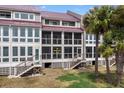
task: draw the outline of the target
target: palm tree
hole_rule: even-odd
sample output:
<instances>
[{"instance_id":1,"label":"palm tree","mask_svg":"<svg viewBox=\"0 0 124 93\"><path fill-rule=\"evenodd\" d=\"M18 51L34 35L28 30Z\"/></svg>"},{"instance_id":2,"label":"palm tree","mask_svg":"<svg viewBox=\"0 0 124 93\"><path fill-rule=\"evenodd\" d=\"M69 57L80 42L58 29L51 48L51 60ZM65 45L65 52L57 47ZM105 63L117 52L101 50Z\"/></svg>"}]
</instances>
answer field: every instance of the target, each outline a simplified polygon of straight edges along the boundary
<instances>
[{"instance_id":1,"label":"palm tree","mask_svg":"<svg viewBox=\"0 0 124 93\"><path fill-rule=\"evenodd\" d=\"M104 33L104 32L108 31L109 27L110 27L109 25L111 18L112 13L112 9L111 6L102 6L100 7L95 7L88 12L85 16L83 20L85 31L86 29L86 32L94 34L96 38L96 43L95 48L96 46L95 57L95 68L96 78L98 75L98 43L99 35Z\"/></svg>"},{"instance_id":2,"label":"palm tree","mask_svg":"<svg viewBox=\"0 0 124 93\"><path fill-rule=\"evenodd\" d=\"M113 55L112 41L112 31L107 31L109 32L105 32L103 36L103 41L102 45L99 46L99 50L102 55L105 59L106 63L106 67L107 75L109 76L110 73L109 62L108 58Z\"/></svg>"},{"instance_id":3,"label":"palm tree","mask_svg":"<svg viewBox=\"0 0 124 93\"><path fill-rule=\"evenodd\" d=\"M123 60L124 56L124 29L123 31L124 27L124 17L123 19L124 15L124 6L119 6L115 8L115 13L114 11L112 18L115 20L112 20L112 26L113 30L112 34L113 36L112 35L113 39L113 40L115 43L115 49L114 47L116 58L116 68L117 72L116 70L117 77L117 81L116 79L117 86L120 86L121 79L123 71L123 69L124 63L123 65L124 61L124 58Z\"/></svg>"}]
</instances>

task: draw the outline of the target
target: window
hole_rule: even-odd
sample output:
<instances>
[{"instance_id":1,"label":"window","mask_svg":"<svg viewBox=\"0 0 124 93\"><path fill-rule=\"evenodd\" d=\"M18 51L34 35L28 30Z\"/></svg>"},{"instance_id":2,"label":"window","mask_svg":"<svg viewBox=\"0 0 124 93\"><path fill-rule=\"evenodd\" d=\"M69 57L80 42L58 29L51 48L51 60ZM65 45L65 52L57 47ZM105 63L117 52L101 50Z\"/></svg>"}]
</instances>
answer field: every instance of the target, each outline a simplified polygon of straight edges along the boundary
<instances>
[{"instance_id":1,"label":"window","mask_svg":"<svg viewBox=\"0 0 124 93\"><path fill-rule=\"evenodd\" d=\"M3 56L9 56L9 48L7 47L3 47Z\"/></svg>"},{"instance_id":2,"label":"window","mask_svg":"<svg viewBox=\"0 0 124 93\"><path fill-rule=\"evenodd\" d=\"M33 14L30 14L29 17L29 19L34 19L34 18Z\"/></svg>"},{"instance_id":3,"label":"window","mask_svg":"<svg viewBox=\"0 0 124 93\"><path fill-rule=\"evenodd\" d=\"M34 20L34 16L35 18L34 14L30 13L17 12L15 12L15 16L13 16L17 19L23 19L30 20Z\"/></svg>"},{"instance_id":4,"label":"window","mask_svg":"<svg viewBox=\"0 0 124 93\"><path fill-rule=\"evenodd\" d=\"M56 21L51 22L52 25L58 25L60 24Z\"/></svg>"},{"instance_id":5,"label":"window","mask_svg":"<svg viewBox=\"0 0 124 93\"><path fill-rule=\"evenodd\" d=\"M18 42L18 38L12 38L13 43L14 42Z\"/></svg>"},{"instance_id":6,"label":"window","mask_svg":"<svg viewBox=\"0 0 124 93\"><path fill-rule=\"evenodd\" d=\"M3 38L3 42L8 42L9 40L9 38Z\"/></svg>"},{"instance_id":7,"label":"window","mask_svg":"<svg viewBox=\"0 0 124 93\"><path fill-rule=\"evenodd\" d=\"M35 60L39 60L39 49L35 49Z\"/></svg>"},{"instance_id":8,"label":"window","mask_svg":"<svg viewBox=\"0 0 124 93\"><path fill-rule=\"evenodd\" d=\"M15 18L19 18L19 13L15 13Z\"/></svg>"},{"instance_id":9,"label":"window","mask_svg":"<svg viewBox=\"0 0 124 93\"><path fill-rule=\"evenodd\" d=\"M74 47L74 56L75 58L80 57L81 57L81 47Z\"/></svg>"},{"instance_id":10,"label":"window","mask_svg":"<svg viewBox=\"0 0 124 93\"><path fill-rule=\"evenodd\" d=\"M39 30L38 28L35 28L35 37L39 37L39 33L40 35Z\"/></svg>"},{"instance_id":11,"label":"window","mask_svg":"<svg viewBox=\"0 0 124 93\"><path fill-rule=\"evenodd\" d=\"M45 22L45 24L49 24L49 20L46 19Z\"/></svg>"},{"instance_id":12,"label":"window","mask_svg":"<svg viewBox=\"0 0 124 93\"><path fill-rule=\"evenodd\" d=\"M60 59L61 58L61 54L62 50L61 52L61 47L53 47L53 59Z\"/></svg>"},{"instance_id":13,"label":"window","mask_svg":"<svg viewBox=\"0 0 124 93\"><path fill-rule=\"evenodd\" d=\"M96 35L94 35L94 40L96 40Z\"/></svg>"},{"instance_id":14,"label":"window","mask_svg":"<svg viewBox=\"0 0 124 93\"><path fill-rule=\"evenodd\" d=\"M64 26L75 26L75 22L71 22L63 21L62 24Z\"/></svg>"},{"instance_id":15,"label":"window","mask_svg":"<svg viewBox=\"0 0 124 93\"><path fill-rule=\"evenodd\" d=\"M32 51L32 47L28 47L28 56L32 56L33 52Z\"/></svg>"},{"instance_id":16,"label":"window","mask_svg":"<svg viewBox=\"0 0 124 93\"><path fill-rule=\"evenodd\" d=\"M72 44L72 33L64 33L64 44Z\"/></svg>"},{"instance_id":17,"label":"window","mask_svg":"<svg viewBox=\"0 0 124 93\"><path fill-rule=\"evenodd\" d=\"M53 44L61 44L61 32L53 32Z\"/></svg>"},{"instance_id":18,"label":"window","mask_svg":"<svg viewBox=\"0 0 124 93\"><path fill-rule=\"evenodd\" d=\"M24 13L21 13L21 19L28 19L28 14Z\"/></svg>"},{"instance_id":19,"label":"window","mask_svg":"<svg viewBox=\"0 0 124 93\"><path fill-rule=\"evenodd\" d=\"M20 47L20 54L21 56L25 56L25 47Z\"/></svg>"},{"instance_id":20,"label":"window","mask_svg":"<svg viewBox=\"0 0 124 93\"><path fill-rule=\"evenodd\" d=\"M86 34L86 40L88 40L88 34Z\"/></svg>"},{"instance_id":21,"label":"window","mask_svg":"<svg viewBox=\"0 0 124 93\"><path fill-rule=\"evenodd\" d=\"M92 34L88 35L90 36L90 40L92 40Z\"/></svg>"},{"instance_id":22,"label":"window","mask_svg":"<svg viewBox=\"0 0 124 93\"><path fill-rule=\"evenodd\" d=\"M72 58L72 47L64 47L64 58Z\"/></svg>"},{"instance_id":23,"label":"window","mask_svg":"<svg viewBox=\"0 0 124 93\"><path fill-rule=\"evenodd\" d=\"M20 58L21 63L22 62L26 60L25 58Z\"/></svg>"},{"instance_id":24,"label":"window","mask_svg":"<svg viewBox=\"0 0 124 93\"><path fill-rule=\"evenodd\" d=\"M3 58L3 62L9 62L9 58Z\"/></svg>"},{"instance_id":25,"label":"window","mask_svg":"<svg viewBox=\"0 0 124 93\"><path fill-rule=\"evenodd\" d=\"M50 20L46 19L45 22L45 24L52 25L60 25L60 21L56 20Z\"/></svg>"},{"instance_id":26,"label":"window","mask_svg":"<svg viewBox=\"0 0 124 93\"><path fill-rule=\"evenodd\" d=\"M42 47L42 59L51 59L51 47Z\"/></svg>"},{"instance_id":27,"label":"window","mask_svg":"<svg viewBox=\"0 0 124 93\"><path fill-rule=\"evenodd\" d=\"M7 26L3 26L3 36L9 36L9 27Z\"/></svg>"},{"instance_id":28,"label":"window","mask_svg":"<svg viewBox=\"0 0 124 93\"><path fill-rule=\"evenodd\" d=\"M20 27L20 35L21 37L25 37L25 28L24 27Z\"/></svg>"},{"instance_id":29,"label":"window","mask_svg":"<svg viewBox=\"0 0 124 93\"><path fill-rule=\"evenodd\" d=\"M31 27L29 27L28 30L28 37L32 37L33 34L32 33L33 31Z\"/></svg>"},{"instance_id":30,"label":"window","mask_svg":"<svg viewBox=\"0 0 124 93\"><path fill-rule=\"evenodd\" d=\"M13 36L18 36L18 27L13 27Z\"/></svg>"},{"instance_id":31,"label":"window","mask_svg":"<svg viewBox=\"0 0 124 93\"><path fill-rule=\"evenodd\" d=\"M18 56L18 47L13 47L13 56Z\"/></svg>"},{"instance_id":32,"label":"window","mask_svg":"<svg viewBox=\"0 0 124 93\"><path fill-rule=\"evenodd\" d=\"M93 55L94 53L94 57L95 59L96 50L95 46L94 48L94 52ZM100 57L100 53L98 53L98 57Z\"/></svg>"},{"instance_id":33,"label":"window","mask_svg":"<svg viewBox=\"0 0 124 93\"><path fill-rule=\"evenodd\" d=\"M51 44L51 32L43 31L42 34L42 44Z\"/></svg>"},{"instance_id":34,"label":"window","mask_svg":"<svg viewBox=\"0 0 124 93\"><path fill-rule=\"evenodd\" d=\"M11 12L1 11L0 12L0 18L11 18Z\"/></svg>"},{"instance_id":35,"label":"window","mask_svg":"<svg viewBox=\"0 0 124 93\"><path fill-rule=\"evenodd\" d=\"M40 39L35 39L34 43L35 42L40 42Z\"/></svg>"},{"instance_id":36,"label":"window","mask_svg":"<svg viewBox=\"0 0 124 93\"><path fill-rule=\"evenodd\" d=\"M81 44L81 33L74 33L74 44Z\"/></svg>"},{"instance_id":37,"label":"window","mask_svg":"<svg viewBox=\"0 0 124 93\"><path fill-rule=\"evenodd\" d=\"M92 47L86 47L86 58L92 58Z\"/></svg>"},{"instance_id":38,"label":"window","mask_svg":"<svg viewBox=\"0 0 124 93\"><path fill-rule=\"evenodd\" d=\"M28 39L28 42L33 42L33 39Z\"/></svg>"},{"instance_id":39,"label":"window","mask_svg":"<svg viewBox=\"0 0 124 93\"><path fill-rule=\"evenodd\" d=\"M20 38L20 42L25 42L25 38Z\"/></svg>"},{"instance_id":40,"label":"window","mask_svg":"<svg viewBox=\"0 0 124 93\"><path fill-rule=\"evenodd\" d=\"M18 58L13 58L12 60L13 62L17 62L18 60Z\"/></svg>"}]
</instances>

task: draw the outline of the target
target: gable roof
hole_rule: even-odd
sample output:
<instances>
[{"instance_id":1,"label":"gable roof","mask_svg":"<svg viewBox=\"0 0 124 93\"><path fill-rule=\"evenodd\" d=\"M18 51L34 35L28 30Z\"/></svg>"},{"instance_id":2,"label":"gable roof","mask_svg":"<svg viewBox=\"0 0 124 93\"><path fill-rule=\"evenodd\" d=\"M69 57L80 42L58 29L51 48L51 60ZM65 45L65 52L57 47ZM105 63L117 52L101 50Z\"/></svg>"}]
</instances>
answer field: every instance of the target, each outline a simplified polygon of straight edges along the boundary
<instances>
[{"instance_id":1,"label":"gable roof","mask_svg":"<svg viewBox=\"0 0 124 93\"><path fill-rule=\"evenodd\" d=\"M54 20L58 20L71 21L80 21L80 19L73 16L67 13L63 13L53 12L45 11L41 11L41 17L44 18Z\"/></svg>"},{"instance_id":2,"label":"gable roof","mask_svg":"<svg viewBox=\"0 0 124 93\"><path fill-rule=\"evenodd\" d=\"M14 11L27 12L36 13L40 13L40 8L39 10L38 6L30 5L0 5L0 9L6 10L5 9L7 10Z\"/></svg>"}]
</instances>

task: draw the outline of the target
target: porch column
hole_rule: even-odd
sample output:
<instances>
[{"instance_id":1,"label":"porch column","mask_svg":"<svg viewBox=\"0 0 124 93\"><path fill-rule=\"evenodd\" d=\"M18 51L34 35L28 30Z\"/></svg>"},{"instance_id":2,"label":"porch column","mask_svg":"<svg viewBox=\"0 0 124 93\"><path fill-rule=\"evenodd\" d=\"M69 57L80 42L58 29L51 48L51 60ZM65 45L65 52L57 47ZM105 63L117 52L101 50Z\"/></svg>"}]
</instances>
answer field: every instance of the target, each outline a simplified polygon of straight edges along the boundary
<instances>
[{"instance_id":1,"label":"porch column","mask_svg":"<svg viewBox=\"0 0 124 93\"><path fill-rule=\"evenodd\" d=\"M83 59L86 59L86 32L84 30L83 35Z\"/></svg>"},{"instance_id":2,"label":"porch column","mask_svg":"<svg viewBox=\"0 0 124 93\"><path fill-rule=\"evenodd\" d=\"M51 61L53 58L53 32L51 32Z\"/></svg>"},{"instance_id":3,"label":"porch column","mask_svg":"<svg viewBox=\"0 0 124 93\"><path fill-rule=\"evenodd\" d=\"M62 66L64 69L64 32L62 32Z\"/></svg>"},{"instance_id":4,"label":"porch column","mask_svg":"<svg viewBox=\"0 0 124 93\"><path fill-rule=\"evenodd\" d=\"M81 45L82 43L81 48L81 58L84 59L84 38L83 34L85 33L81 33Z\"/></svg>"},{"instance_id":5,"label":"porch column","mask_svg":"<svg viewBox=\"0 0 124 93\"><path fill-rule=\"evenodd\" d=\"M72 34L72 57L74 60L74 31Z\"/></svg>"}]
</instances>

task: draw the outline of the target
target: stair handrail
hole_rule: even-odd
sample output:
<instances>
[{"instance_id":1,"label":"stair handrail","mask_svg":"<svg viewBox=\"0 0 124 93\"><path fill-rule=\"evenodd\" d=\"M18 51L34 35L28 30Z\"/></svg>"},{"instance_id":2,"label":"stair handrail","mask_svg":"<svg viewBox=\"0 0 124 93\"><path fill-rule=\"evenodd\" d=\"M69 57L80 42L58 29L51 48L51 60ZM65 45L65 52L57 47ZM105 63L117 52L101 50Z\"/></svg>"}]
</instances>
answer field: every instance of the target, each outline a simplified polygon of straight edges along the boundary
<instances>
[{"instance_id":1,"label":"stair handrail","mask_svg":"<svg viewBox=\"0 0 124 93\"><path fill-rule=\"evenodd\" d=\"M17 67L22 64L25 63L25 67L27 62L29 63L32 62L33 64L33 61L26 60L16 65L15 67ZM33 58L37 55L34 55L30 58Z\"/></svg>"}]
</instances>

